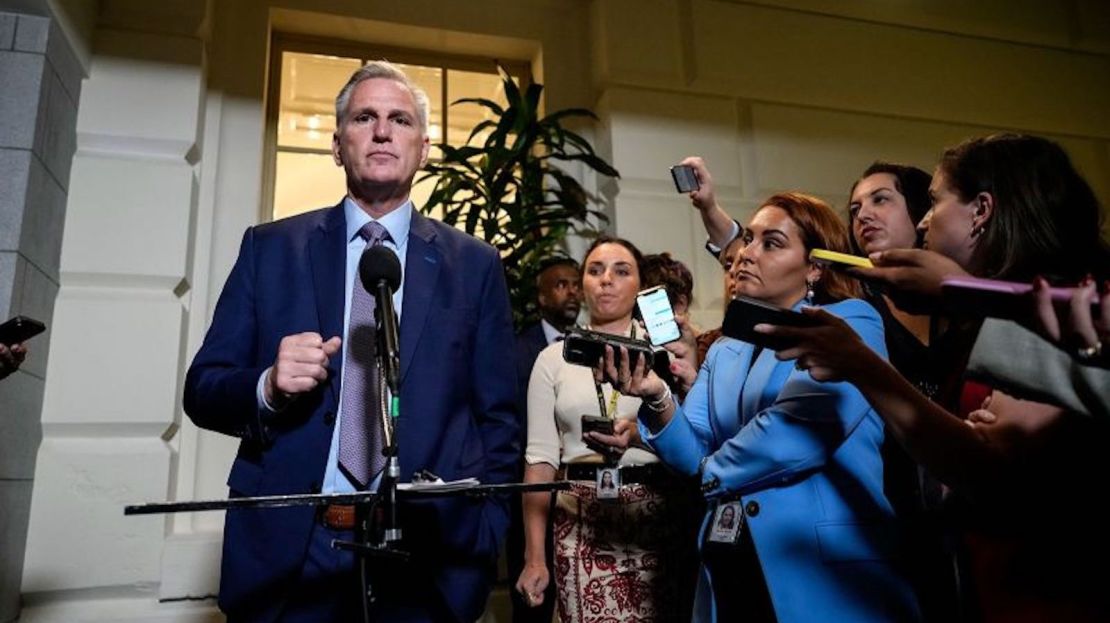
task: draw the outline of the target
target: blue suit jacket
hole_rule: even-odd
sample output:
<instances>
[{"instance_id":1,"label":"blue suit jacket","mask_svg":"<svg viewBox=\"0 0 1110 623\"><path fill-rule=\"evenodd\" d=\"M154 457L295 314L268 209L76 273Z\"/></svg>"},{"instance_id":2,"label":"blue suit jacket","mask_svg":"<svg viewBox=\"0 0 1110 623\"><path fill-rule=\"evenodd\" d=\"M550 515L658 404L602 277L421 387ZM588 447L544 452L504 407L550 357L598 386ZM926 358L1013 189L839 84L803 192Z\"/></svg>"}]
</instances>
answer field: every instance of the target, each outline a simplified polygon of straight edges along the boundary
<instances>
[{"instance_id":1,"label":"blue suit jacket","mask_svg":"<svg viewBox=\"0 0 1110 623\"><path fill-rule=\"evenodd\" d=\"M319 492L340 397L341 352L330 358L328 380L280 413L263 420L256 404L256 386L262 371L272 364L283 336L313 330L326 338L342 334L346 243L343 204L247 229L238 257L215 309L212 325L187 375L184 396L185 410L198 426L243 438L228 481L233 497ZM404 308L399 330L401 374L400 415L397 427L402 482L409 480L416 469L427 469L448 480L477 476L483 483L512 482L520 455L511 316L503 271L496 249L452 228L413 213L404 270ZM460 620L475 620L483 610L493 576L493 562L509 519L504 500L455 499L406 504L401 513L406 543ZM228 511L225 527L220 600L222 609L265 622L276 616L278 597L298 576L315 519L312 507Z\"/></svg>"},{"instance_id":2,"label":"blue suit jacket","mask_svg":"<svg viewBox=\"0 0 1110 623\"><path fill-rule=\"evenodd\" d=\"M516 359L517 378L519 402L519 410L523 417L526 413L527 397L527 391L532 369L539 354L548 344L541 322L537 322L521 330L515 337ZM528 418L524 417L525 423Z\"/></svg>"},{"instance_id":3,"label":"blue suit jacket","mask_svg":"<svg viewBox=\"0 0 1110 623\"><path fill-rule=\"evenodd\" d=\"M890 506L884 496L880 447L883 440L882 421L855 387L846 383L819 383L788 361L776 361L773 351L763 350L752 363L753 345L724 337L711 348L690 393L667 426L654 435L642 427L642 436L666 462L687 474L696 474L701 458L708 456L703 481L719 480L707 497L740 498L779 622L786 623L829 621L911 621L919 619L916 601L908 582L894 568L899 538ZM877 312L865 302L853 299L828 306L826 310L845 319L872 349L885 356L883 325ZM714 620L709 598L710 582L704 576L696 620Z\"/></svg>"}]
</instances>

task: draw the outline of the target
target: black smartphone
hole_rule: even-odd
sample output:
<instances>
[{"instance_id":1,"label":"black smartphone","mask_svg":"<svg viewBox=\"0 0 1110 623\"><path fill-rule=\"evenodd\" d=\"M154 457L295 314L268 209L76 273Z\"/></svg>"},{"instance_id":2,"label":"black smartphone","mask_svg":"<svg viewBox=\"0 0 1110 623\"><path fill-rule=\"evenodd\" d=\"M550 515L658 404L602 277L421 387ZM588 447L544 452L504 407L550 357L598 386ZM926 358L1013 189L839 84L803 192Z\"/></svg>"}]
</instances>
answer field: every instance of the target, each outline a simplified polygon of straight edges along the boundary
<instances>
[{"instance_id":1,"label":"black smartphone","mask_svg":"<svg viewBox=\"0 0 1110 623\"><path fill-rule=\"evenodd\" d=\"M670 370L670 357L666 350L653 348L647 341L586 330L575 326L568 333L563 342L563 359L568 363L593 368L604 355L606 345L612 346L616 357L616 365L620 365L620 347L623 346L628 349L630 360L630 369L635 367L640 357L649 358L652 369L661 379L673 388L676 381Z\"/></svg>"},{"instance_id":2,"label":"black smartphone","mask_svg":"<svg viewBox=\"0 0 1110 623\"><path fill-rule=\"evenodd\" d=\"M745 296L737 296L729 304L722 326L722 333L729 337L774 350L781 350L792 346L794 342L779 336L772 336L754 332L753 327L758 324L769 324L793 327L802 327L817 326L817 321L801 313Z\"/></svg>"},{"instance_id":3,"label":"black smartphone","mask_svg":"<svg viewBox=\"0 0 1110 623\"><path fill-rule=\"evenodd\" d=\"M13 346L21 343L45 331L46 327L42 322L25 316L17 316L0 325L0 344L7 346Z\"/></svg>"},{"instance_id":4,"label":"black smartphone","mask_svg":"<svg viewBox=\"0 0 1110 623\"><path fill-rule=\"evenodd\" d=\"M675 165L669 168L678 193L688 193L700 189L700 184L693 168L688 165Z\"/></svg>"},{"instance_id":5,"label":"black smartphone","mask_svg":"<svg viewBox=\"0 0 1110 623\"><path fill-rule=\"evenodd\" d=\"M630 368L635 366L640 357L649 357L652 353L651 347L648 342L625 337L591 331L575 327L570 330L563 342L563 358L568 363L590 367L594 367L600 358L604 356L606 345L612 346L619 366L620 347L624 346L628 351L630 359Z\"/></svg>"},{"instance_id":6,"label":"black smartphone","mask_svg":"<svg viewBox=\"0 0 1110 623\"><path fill-rule=\"evenodd\" d=\"M614 420L607 417L592 415L582 415L581 420L582 430L583 434L590 432L597 432L603 434L610 435L614 435Z\"/></svg>"}]
</instances>

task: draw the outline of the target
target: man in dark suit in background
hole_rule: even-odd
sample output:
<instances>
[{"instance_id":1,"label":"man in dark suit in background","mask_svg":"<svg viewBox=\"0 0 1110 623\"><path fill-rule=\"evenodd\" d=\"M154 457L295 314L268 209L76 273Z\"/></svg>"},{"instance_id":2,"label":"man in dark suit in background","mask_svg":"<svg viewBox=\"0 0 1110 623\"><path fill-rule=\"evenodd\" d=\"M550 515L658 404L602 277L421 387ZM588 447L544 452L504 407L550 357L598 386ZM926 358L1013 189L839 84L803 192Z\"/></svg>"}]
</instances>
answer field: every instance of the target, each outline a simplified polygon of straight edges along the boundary
<instances>
[{"instance_id":1,"label":"man in dark suit in background","mask_svg":"<svg viewBox=\"0 0 1110 623\"><path fill-rule=\"evenodd\" d=\"M555 257L543 261L536 278L537 292L537 306L541 317L540 321L528 326L516 335L516 364L520 412L526 423L527 391L531 370L540 352L550 344L560 340L567 330L575 324L581 307L581 277L578 263L569 257ZM532 608L517 591L512 591L513 623L550 623L554 607L554 583L550 583L542 606ZM524 540L520 499L515 497L512 503L512 519L507 546L509 578L516 578L522 569ZM552 552L550 543L546 551ZM521 438L526 441L526 434Z\"/></svg>"},{"instance_id":2,"label":"man in dark suit in background","mask_svg":"<svg viewBox=\"0 0 1110 623\"><path fill-rule=\"evenodd\" d=\"M522 405L526 405L527 387L532 367L540 352L550 344L558 340L576 321L581 307L580 274L578 263L569 257L556 257L543 261L536 278L537 290L537 306L541 320L521 330L516 336L516 359L519 394Z\"/></svg>"},{"instance_id":3,"label":"man in dark suit in background","mask_svg":"<svg viewBox=\"0 0 1110 623\"><path fill-rule=\"evenodd\" d=\"M388 397L374 363L373 298L357 278L358 259L369 245L382 245L396 254L403 265L403 279L393 298L399 316L400 410L396 431L402 482L408 482L416 470L426 469L447 480L475 477L485 483L512 482L521 459L520 428L513 371L511 316L502 265L495 249L457 230L419 215L409 199L410 186L429 151L427 96L395 65L375 61L356 71L337 98L333 155L346 172L348 194L339 205L248 229L214 313L213 323L187 375L184 398L186 412L199 426L242 438L228 481L232 496L342 492L375 488L381 476L380 407ZM321 622L358 620L359 593L354 555L331 548L332 539L351 539L354 513L350 506L241 509L227 512L219 602L231 621ZM453 498L402 504L400 520L410 564L372 559L379 576L376 621L473 621L482 613L493 578L495 556L509 519L505 500Z\"/></svg>"}]
</instances>

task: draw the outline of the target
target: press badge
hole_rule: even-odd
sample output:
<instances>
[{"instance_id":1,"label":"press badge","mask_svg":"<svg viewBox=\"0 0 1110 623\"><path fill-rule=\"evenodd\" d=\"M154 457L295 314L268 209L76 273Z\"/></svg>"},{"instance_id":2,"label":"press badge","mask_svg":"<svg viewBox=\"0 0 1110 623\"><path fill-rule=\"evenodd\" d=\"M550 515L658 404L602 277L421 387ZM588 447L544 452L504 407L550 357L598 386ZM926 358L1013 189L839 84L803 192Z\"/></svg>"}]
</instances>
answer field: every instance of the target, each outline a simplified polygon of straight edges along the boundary
<instances>
[{"instance_id":1,"label":"press badge","mask_svg":"<svg viewBox=\"0 0 1110 623\"><path fill-rule=\"evenodd\" d=\"M743 524L743 516L740 500L719 504L714 514L708 537L709 542L729 544L734 544L738 542Z\"/></svg>"},{"instance_id":2,"label":"press badge","mask_svg":"<svg viewBox=\"0 0 1110 623\"><path fill-rule=\"evenodd\" d=\"M596 497L599 499L619 499L620 477L620 470L615 467L611 468L600 468L597 470L596 483Z\"/></svg>"}]
</instances>

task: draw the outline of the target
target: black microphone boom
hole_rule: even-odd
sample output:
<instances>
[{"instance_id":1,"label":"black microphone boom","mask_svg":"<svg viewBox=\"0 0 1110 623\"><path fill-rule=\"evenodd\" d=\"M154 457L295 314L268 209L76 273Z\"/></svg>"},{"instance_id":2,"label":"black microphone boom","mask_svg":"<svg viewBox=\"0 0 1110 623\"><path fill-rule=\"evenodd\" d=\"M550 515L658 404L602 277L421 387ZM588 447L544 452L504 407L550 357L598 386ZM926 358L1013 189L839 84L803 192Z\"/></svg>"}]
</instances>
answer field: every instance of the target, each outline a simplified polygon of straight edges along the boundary
<instances>
[{"instance_id":1,"label":"black microphone boom","mask_svg":"<svg viewBox=\"0 0 1110 623\"><path fill-rule=\"evenodd\" d=\"M380 336L378 348L382 372L392 393L396 396L399 391L399 352L398 325L392 297L393 292L400 286L402 273L400 261L394 252L383 246L371 246L364 251L359 262L359 277L367 291L374 294L376 298L376 314Z\"/></svg>"}]
</instances>

